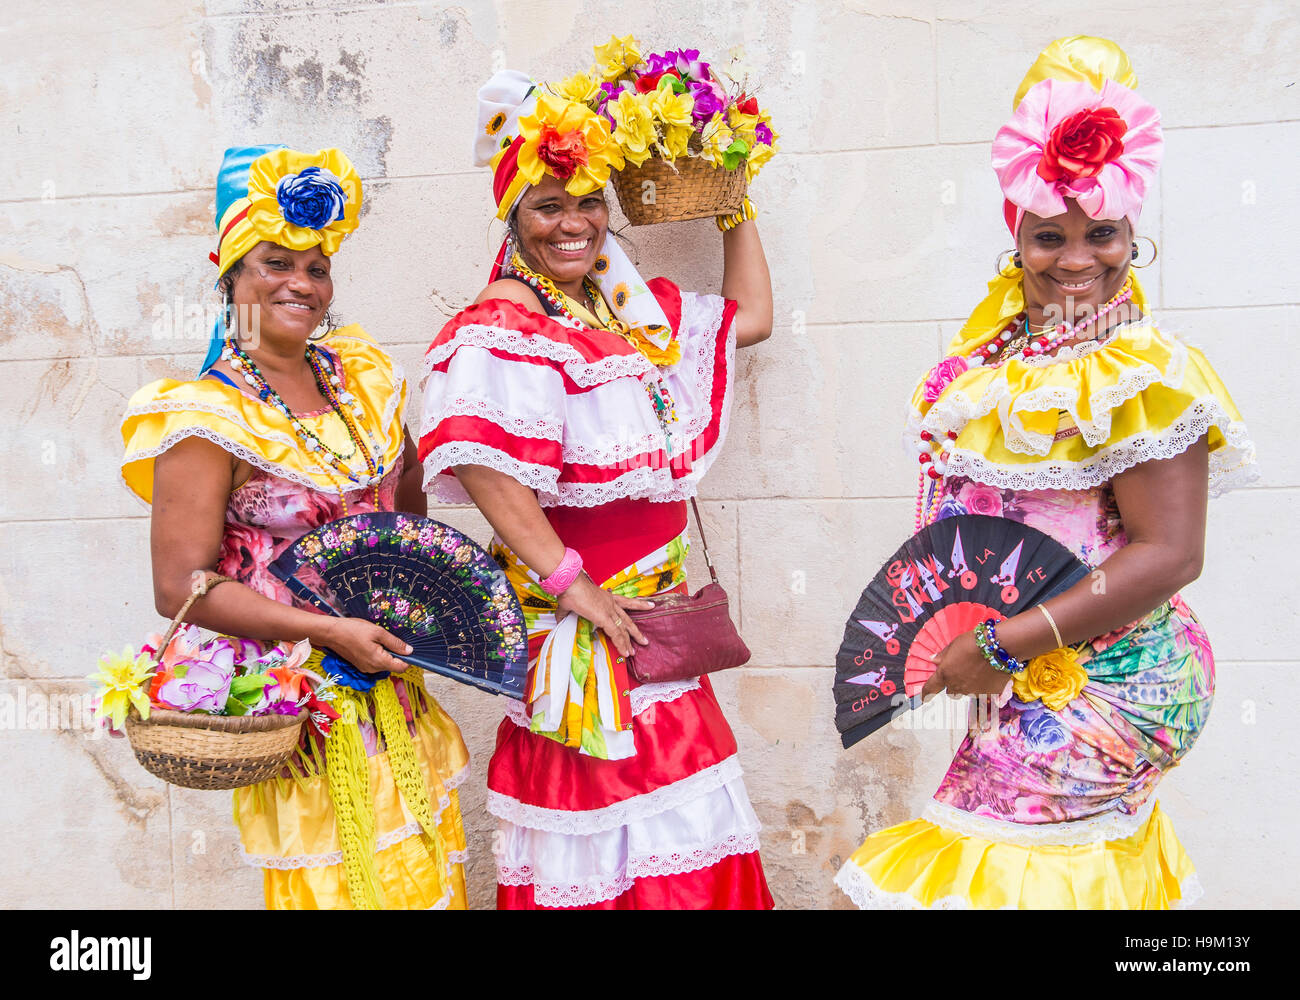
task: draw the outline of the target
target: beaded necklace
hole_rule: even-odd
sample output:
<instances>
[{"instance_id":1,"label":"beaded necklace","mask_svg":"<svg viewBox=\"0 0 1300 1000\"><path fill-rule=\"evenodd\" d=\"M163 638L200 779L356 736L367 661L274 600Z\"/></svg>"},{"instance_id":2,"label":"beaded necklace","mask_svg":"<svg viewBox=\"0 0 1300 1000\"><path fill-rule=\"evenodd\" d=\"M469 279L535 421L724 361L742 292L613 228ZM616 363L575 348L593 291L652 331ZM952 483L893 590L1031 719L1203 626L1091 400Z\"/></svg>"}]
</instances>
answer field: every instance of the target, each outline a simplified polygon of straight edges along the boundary
<instances>
[{"instance_id":1,"label":"beaded necklace","mask_svg":"<svg viewBox=\"0 0 1300 1000\"><path fill-rule=\"evenodd\" d=\"M1029 356L1044 356L1097 322L1131 298L1133 293L1132 280L1128 279L1117 294L1095 312L1074 324L1062 323L1036 336L1029 326L1027 313L1021 311L1009 321L998 334L966 355L947 358L927 377L927 383L938 377L934 390L938 394L961 373L975 367L998 367L1012 360ZM941 441L929 431L921 431L919 486L914 512L914 523L917 531L935 520L945 493L948 454L958 436L958 431L949 430Z\"/></svg>"},{"instance_id":2,"label":"beaded necklace","mask_svg":"<svg viewBox=\"0 0 1300 1000\"><path fill-rule=\"evenodd\" d=\"M324 461L319 467L338 491L344 517L348 516L349 509L343 484L334 472L359 488L371 487L375 510L380 509L379 484L384 475L383 451L365 421L365 410L352 392L343 391L340 377L331 369L327 371L319 348L311 344L306 345L305 356L319 391L342 421L353 447L347 455L340 454L321 438L294 413L264 377L251 357L232 339L227 337L221 356L257 393L259 398L280 411L288 421L305 450ZM360 452L366 466L366 473L355 472L346 462ZM371 446L368 451L361 439L363 431Z\"/></svg>"},{"instance_id":3,"label":"beaded necklace","mask_svg":"<svg viewBox=\"0 0 1300 1000\"><path fill-rule=\"evenodd\" d=\"M549 278L529 268L516 250L511 259L511 269L516 274L568 319L579 324L590 318L596 325L623 338L636 349L636 341L627 324L613 315L600 292L588 278L584 276L583 287L590 306L590 311L575 301ZM643 380L643 384L664 435L667 454L672 455L671 425L677 422L674 399L662 378L656 375L653 383ZM587 313L581 318L577 313Z\"/></svg>"}]
</instances>

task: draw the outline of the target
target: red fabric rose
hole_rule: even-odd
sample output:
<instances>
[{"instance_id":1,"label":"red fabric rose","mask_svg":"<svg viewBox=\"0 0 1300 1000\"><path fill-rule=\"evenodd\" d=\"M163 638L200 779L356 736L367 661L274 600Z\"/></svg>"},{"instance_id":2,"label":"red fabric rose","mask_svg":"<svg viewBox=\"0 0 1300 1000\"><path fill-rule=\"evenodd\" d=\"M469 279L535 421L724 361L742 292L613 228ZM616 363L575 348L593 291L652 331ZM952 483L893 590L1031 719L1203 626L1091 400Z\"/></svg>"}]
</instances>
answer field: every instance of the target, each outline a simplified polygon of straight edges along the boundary
<instances>
[{"instance_id":1,"label":"red fabric rose","mask_svg":"<svg viewBox=\"0 0 1300 1000\"><path fill-rule=\"evenodd\" d=\"M1127 124L1112 107L1098 107L1079 111L1063 120L1052 132L1037 167L1037 174L1047 182L1095 177L1104 165L1118 158L1124 151L1123 137L1128 129Z\"/></svg>"},{"instance_id":2,"label":"red fabric rose","mask_svg":"<svg viewBox=\"0 0 1300 1000\"><path fill-rule=\"evenodd\" d=\"M674 70L669 69L657 73L647 74L637 78L635 81L636 90L640 93L649 93L653 91L657 88L660 81L666 75L680 79L680 75Z\"/></svg>"},{"instance_id":3,"label":"red fabric rose","mask_svg":"<svg viewBox=\"0 0 1300 1000\"><path fill-rule=\"evenodd\" d=\"M736 105L741 114L756 115L760 114L758 103L755 97L748 97L742 93Z\"/></svg>"},{"instance_id":4,"label":"red fabric rose","mask_svg":"<svg viewBox=\"0 0 1300 1000\"><path fill-rule=\"evenodd\" d=\"M588 163L588 155L584 138L580 131L561 132L549 126L543 126L539 140L537 152L538 159L547 165L558 179L566 180L572 177L578 167Z\"/></svg>"}]
</instances>

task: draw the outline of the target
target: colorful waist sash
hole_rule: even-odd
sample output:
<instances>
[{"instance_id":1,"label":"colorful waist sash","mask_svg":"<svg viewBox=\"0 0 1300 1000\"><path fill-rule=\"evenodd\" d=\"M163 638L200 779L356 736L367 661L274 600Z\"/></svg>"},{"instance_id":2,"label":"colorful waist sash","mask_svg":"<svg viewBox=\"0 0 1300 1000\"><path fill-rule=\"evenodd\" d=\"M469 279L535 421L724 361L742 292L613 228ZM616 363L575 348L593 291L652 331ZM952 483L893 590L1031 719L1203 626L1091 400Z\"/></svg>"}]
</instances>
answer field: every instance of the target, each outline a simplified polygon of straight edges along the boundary
<instances>
[{"instance_id":1,"label":"colorful waist sash","mask_svg":"<svg viewBox=\"0 0 1300 1000\"><path fill-rule=\"evenodd\" d=\"M531 649L541 636L541 646L530 669L526 697L530 718L530 731L599 759L618 760L635 756L627 665L602 632L572 611L557 618L557 599L542 589L539 577L497 537L490 548L519 596L529 634ZM689 546L684 532L599 584L604 589L623 597L647 597L674 589L685 581L685 562Z\"/></svg>"}]
</instances>

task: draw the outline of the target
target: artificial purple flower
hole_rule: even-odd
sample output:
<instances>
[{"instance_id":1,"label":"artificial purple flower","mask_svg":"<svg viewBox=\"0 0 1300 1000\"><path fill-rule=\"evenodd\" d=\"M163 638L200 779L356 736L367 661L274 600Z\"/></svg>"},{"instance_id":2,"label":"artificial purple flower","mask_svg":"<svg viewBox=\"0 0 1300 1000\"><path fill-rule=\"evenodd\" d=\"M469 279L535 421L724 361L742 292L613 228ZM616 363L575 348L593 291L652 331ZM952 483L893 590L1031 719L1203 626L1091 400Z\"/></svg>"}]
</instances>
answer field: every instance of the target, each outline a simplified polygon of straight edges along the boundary
<instances>
[{"instance_id":1,"label":"artificial purple flower","mask_svg":"<svg viewBox=\"0 0 1300 1000\"><path fill-rule=\"evenodd\" d=\"M661 54L652 54L645 58L645 63L647 68L645 73L640 75L653 75L661 73L668 69L676 68L677 53L671 51Z\"/></svg>"},{"instance_id":2,"label":"artificial purple flower","mask_svg":"<svg viewBox=\"0 0 1300 1000\"><path fill-rule=\"evenodd\" d=\"M206 660L186 660L176 666L185 666L185 675L174 677L162 685L157 693L157 701L166 706L181 711L203 711L216 714L224 711L235 671L234 650L228 645L210 651Z\"/></svg>"},{"instance_id":3,"label":"artificial purple flower","mask_svg":"<svg viewBox=\"0 0 1300 1000\"><path fill-rule=\"evenodd\" d=\"M771 146L773 141L773 135L771 129L767 124L760 122L755 126L755 135L757 140L762 143Z\"/></svg>"},{"instance_id":4,"label":"artificial purple flower","mask_svg":"<svg viewBox=\"0 0 1300 1000\"><path fill-rule=\"evenodd\" d=\"M695 102L692 114L693 120L697 123L710 120L714 114L724 111L724 101L715 91L714 87L709 83L694 81L687 83L687 88Z\"/></svg>"},{"instance_id":5,"label":"artificial purple flower","mask_svg":"<svg viewBox=\"0 0 1300 1000\"><path fill-rule=\"evenodd\" d=\"M689 77L694 80L705 81L709 79L709 64L702 62L699 57L699 50L693 49L683 49L673 53L667 54L675 57L674 67L683 78Z\"/></svg>"}]
</instances>

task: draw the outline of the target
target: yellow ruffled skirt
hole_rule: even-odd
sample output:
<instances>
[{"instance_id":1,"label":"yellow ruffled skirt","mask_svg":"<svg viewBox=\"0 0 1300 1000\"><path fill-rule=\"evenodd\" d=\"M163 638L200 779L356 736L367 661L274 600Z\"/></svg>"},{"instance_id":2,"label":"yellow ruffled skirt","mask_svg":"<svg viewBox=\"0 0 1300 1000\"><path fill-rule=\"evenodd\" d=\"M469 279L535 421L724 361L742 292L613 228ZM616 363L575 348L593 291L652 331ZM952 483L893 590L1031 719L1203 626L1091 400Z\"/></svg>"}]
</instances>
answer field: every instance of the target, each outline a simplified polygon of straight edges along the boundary
<instances>
[{"instance_id":1,"label":"yellow ruffled skirt","mask_svg":"<svg viewBox=\"0 0 1300 1000\"><path fill-rule=\"evenodd\" d=\"M468 754L458 727L416 680L405 687L413 718L406 729L408 745L394 747L402 738L393 722L384 730L385 709L394 705L391 680L384 680L370 694L349 694L357 719L348 722L351 711L335 722L330 741L351 739L354 752L360 745L359 723L373 723L385 739L381 749L369 757L353 752L353 761L338 762L339 753L302 750L293 774L234 791L234 811L247 863L263 868L267 909L435 909L467 907L463 867L466 843L456 787L468 767Z\"/></svg>"},{"instance_id":2,"label":"yellow ruffled skirt","mask_svg":"<svg viewBox=\"0 0 1300 1000\"><path fill-rule=\"evenodd\" d=\"M862 909L1167 909L1188 905L1201 895L1195 872L1167 816L1157 806L1133 834L1125 838L1073 845L1015 844L955 832L921 818L874 833L855 851L836 876L836 884Z\"/></svg>"}]
</instances>

